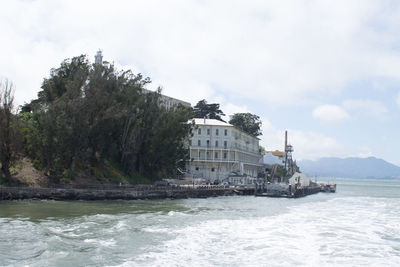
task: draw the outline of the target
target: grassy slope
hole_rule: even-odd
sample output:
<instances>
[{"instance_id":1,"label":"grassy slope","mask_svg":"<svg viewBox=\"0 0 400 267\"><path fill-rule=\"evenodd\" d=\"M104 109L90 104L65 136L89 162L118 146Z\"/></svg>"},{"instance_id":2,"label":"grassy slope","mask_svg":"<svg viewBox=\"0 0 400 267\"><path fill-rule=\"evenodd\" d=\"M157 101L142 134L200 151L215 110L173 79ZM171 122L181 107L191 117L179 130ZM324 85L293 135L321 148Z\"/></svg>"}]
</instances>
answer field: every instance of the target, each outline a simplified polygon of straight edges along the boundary
<instances>
[{"instance_id":1,"label":"grassy slope","mask_svg":"<svg viewBox=\"0 0 400 267\"><path fill-rule=\"evenodd\" d=\"M12 175L12 181L5 184L3 179L0 178L0 185L12 185L40 187L45 187L51 184L107 184L151 184L150 180L136 173L127 174L121 170L118 165L108 161L103 162L103 163L89 169L84 170L83 166L76 166L80 169L73 179L65 177L57 178L50 178L49 176L45 176L43 171L35 169L31 161L27 158L22 158L13 164L11 171Z\"/></svg>"}]
</instances>

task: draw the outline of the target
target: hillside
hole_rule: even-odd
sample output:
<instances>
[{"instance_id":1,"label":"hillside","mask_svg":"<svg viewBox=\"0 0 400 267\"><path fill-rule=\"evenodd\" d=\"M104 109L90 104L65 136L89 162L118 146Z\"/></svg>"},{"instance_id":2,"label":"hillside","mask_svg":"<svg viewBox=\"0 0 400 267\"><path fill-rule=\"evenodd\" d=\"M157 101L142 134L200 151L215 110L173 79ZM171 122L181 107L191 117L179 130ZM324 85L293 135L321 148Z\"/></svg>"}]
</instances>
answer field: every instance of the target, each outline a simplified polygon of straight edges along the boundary
<instances>
[{"instance_id":1,"label":"hillside","mask_svg":"<svg viewBox=\"0 0 400 267\"><path fill-rule=\"evenodd\" d=\"M301 170L310 176L323 176L338 177L361 178L393 178L395 177L400 178L400 167L390 163L384 160L373 157L363 158L335 158L322 158L315 161L307 160L299 161L298 164Z\"/></svg>"},{"instance_id":2,"label":"hillside","mask_svg":"<svg viewBox=\"0 0 400 267\"><path fill-rule=\"evenodd\" d=\"M25 157L15 161L11 169L12 179L5 184L0 178L0 186L18 186L41 187L51 187L57 185L90 185L94 186L104 184L149 184L152 182L134 171L129 174L124 173L122 169L117 164L107 161L102 162L88 168L83 168L82 166L78 166L77 174L74 178L62 177L52 177L45 175L43 170L39 170L35 168L33 163L29 158Z\"/></svg>"}]
</instances>

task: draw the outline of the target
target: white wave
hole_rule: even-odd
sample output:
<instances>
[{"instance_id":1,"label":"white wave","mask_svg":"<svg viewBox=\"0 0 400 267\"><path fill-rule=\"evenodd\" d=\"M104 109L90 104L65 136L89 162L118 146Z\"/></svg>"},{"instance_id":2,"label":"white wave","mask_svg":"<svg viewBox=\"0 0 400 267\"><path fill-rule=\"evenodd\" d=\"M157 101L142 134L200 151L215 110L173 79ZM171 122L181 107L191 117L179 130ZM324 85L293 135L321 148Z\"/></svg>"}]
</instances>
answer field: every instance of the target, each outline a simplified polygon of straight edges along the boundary
<instances>
[{"instance_id":1,"label":"white wave","mask_svg":"<svg viewBox=\"0 0 400 267\"><path fill-rule=\"evenodd\" d=\"M286 266L300 265L313 266L352 266L356 265L373 266L380 266L386 264L393 267L394 262L399 262L400 243L395 241L391 243L383 239L381 232L398 234L399 208L379 200L368 198L353 198L351 199L337 199L317 203L309 202L301 205L290 207L288 213L257 218L230 220L211 220L176 230L176 238L157 245L155 249L141 255L128 263L133 265L148 266L214 266L247 266L251 265ZM394 216L381 211L386 208L398 210Z\"/></svg>"},{"instance_id":2,"label":"white wave","mask_svg":"<svg viewBox=\"0 0 400 267\"><path fill-rule=\"evenodd\" d=\"M171 232L171 230L167 228L157 228L145 227L147 228L143 228L142 231L152 233L167 233L167 234Z\"/></svg>"},{"instance_id":3,"label":"white wave","mask_svg":"<svg viewBox=\"0 0 400 267\"><path fill-rule=\"evenodd\" d=\"M271 266L400 266L400 198L375 197L357 192L358 196L349 191L342 194L339 187L337 194L320 194L298 199L277 199L246 197L234 197L170 201L165 201L165 205L150 201L141 203L144 213L101 214L51 219L36 221L12 217L0 219L0 265L35 266L79 265L86 266ZM166 209L167 204L172 206Z\"/></svg>"},{"instance_id":4,"label":"white wave","mask_svg":"<svg viewBox=\"0 0 400 267\"><path fill-rule=\"evenodd\" d=\"M113 239L106 240L98 239L85 239L84 241L85 243L89 243L99 245L103 247L109 247L114 246L116 245L116 241Z\"/></svg>"}]
</instances>

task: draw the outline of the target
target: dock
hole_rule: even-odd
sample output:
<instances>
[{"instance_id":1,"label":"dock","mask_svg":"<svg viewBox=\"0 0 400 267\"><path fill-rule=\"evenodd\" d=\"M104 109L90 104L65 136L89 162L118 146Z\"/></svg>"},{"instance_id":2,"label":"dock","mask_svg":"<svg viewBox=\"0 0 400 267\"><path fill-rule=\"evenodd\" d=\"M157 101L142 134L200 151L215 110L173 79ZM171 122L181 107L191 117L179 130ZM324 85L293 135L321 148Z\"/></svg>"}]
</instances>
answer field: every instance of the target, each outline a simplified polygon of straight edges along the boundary
<instances>
[{"instance_id":1,"label":"dock","mask_svg":"<svg viewBox=\"0 0 400 267\"><path fill-rule=\"evenodd\" d=\"M271 197L292 198L296 198L303 197L321 192L325 192L334 193L336 190L336 184L332 185L325 185L313 183L309 186L299 187L293 187L287 184L276 184L260 185L256 186L255 192L255 196L260 197Z\"/></svg>"}]
</instances>

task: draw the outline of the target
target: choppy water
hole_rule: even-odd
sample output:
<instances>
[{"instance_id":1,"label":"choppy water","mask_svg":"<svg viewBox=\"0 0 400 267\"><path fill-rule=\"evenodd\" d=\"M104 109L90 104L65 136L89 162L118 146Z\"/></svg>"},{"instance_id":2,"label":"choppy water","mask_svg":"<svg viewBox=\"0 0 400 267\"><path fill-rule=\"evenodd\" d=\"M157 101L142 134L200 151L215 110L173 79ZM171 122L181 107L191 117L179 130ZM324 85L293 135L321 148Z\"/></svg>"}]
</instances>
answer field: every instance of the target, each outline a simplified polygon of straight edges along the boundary
<instances>
[{"instance_id":1,"label":"choppy water","mask_svg":"<svg viewBox=\"0 0 400 267\"><path fill-rule=\"evenodd\" d=\"M50 201L26 201L0 202L0 266L400 266L400 181L354 180L338 179L338 192L334 194L318 194L299 199L258 198L251 196L223 197L203 199L144 201L62 202Z\"/></svg>"}]
</instances>

